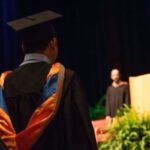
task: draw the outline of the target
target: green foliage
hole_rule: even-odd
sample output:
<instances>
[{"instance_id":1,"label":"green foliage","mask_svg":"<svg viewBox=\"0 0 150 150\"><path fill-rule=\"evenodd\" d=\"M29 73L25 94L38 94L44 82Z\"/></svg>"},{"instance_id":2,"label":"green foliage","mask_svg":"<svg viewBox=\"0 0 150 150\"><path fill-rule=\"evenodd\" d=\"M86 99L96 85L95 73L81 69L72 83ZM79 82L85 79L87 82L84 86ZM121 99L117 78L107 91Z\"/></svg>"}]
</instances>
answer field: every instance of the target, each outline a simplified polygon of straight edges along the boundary
<instances>
[{"instance_id":1,"label":"green foliage","mask_svg":"<svg viewBox=\"0 0 150 150\"><path fill-rule=\"evenodd\" d=\"M105 95L103 96L102 96L100 100L92 107L89 108L90 116L92 120L94 120L102 118L105 116L105 106L104 108L103 103L105 99Z\"/></svg>"},{"instance_id":2,"label":"green foliage","mask_svg":"<svg viewBox=\"0 0 150 150\"><path fill-rule=\"evenodd\" d=\"M112 123L112 124L109 131L112 136L113 137L109 140L104 142L100 142L99 145L99 150L150 150L150 115L146 115L140 116L133 110L128 107L126 105L118 111L114 123Z\"/></svg>"}]
</instances>

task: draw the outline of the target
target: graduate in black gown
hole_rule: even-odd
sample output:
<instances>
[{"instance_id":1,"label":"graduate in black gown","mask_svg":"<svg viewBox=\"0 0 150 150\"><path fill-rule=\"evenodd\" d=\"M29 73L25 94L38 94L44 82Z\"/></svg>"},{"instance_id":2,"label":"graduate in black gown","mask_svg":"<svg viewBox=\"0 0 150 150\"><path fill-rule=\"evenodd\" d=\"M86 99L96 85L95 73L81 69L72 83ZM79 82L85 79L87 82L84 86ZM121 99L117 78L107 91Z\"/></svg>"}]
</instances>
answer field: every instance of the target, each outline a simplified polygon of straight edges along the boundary
<instances>
[{"instance_id":1,"label":"graduate in black gown","mask_svg":"<svg viewBox=\"0 0 150 150\"><path fill-rule=\"evenodd\" d=\"M106 114L107 118L111 117L115 117L117 110L123 106L125 104L129 105L130 104L129 87L127 82L125 82L121 81L120 77L120 73L118 69L113 69L111 72L111 78L113 82L112 83L107 89L106 98Z\"/></svg>"},{"instance_id":2,"label":"graduate in black gown","mask_svg":"<svg viewBox=\"0 0 150 150\"><path fill-rule=\"evenodd\" d=\"M51 20L61 16L60 15L50 11L46 11L39 14L27 17L26 18L9 23L10 26L17 30L21 30L22 44L23 50L25 54L24 60L20 66L11 72L5 72L1 77L2 102L0 106L3 114L2 118L4 122L8 123L7 128L2 123L2 125L6 130L0 127L0 131L2 132L1 138L7 147L14 150L65 150L97 150L97 146L90 118L89 117L85 94L80 82L75 72L69 69L65 69L60 63L54 63L57 56L58 50L57 37L54 28L51 24Z\"/></svg>"}]
</instances>

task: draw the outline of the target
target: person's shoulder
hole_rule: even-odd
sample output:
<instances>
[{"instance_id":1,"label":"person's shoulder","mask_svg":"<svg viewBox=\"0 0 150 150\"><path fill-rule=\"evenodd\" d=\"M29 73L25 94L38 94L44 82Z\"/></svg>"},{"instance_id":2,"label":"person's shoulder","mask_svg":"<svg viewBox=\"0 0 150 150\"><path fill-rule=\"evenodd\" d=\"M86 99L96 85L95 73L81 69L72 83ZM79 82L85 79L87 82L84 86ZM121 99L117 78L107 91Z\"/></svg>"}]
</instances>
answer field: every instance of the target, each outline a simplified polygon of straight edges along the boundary
<instances>
[{"instance_id":1,"label":"person's shoulder","mask_svg":"<svg viewBox=\"0 0 150 150\"><path fill-rule=\"evenodd\" d=\"M69 68L65 68L65 80L67 80L69 82L73 80L77 75L75 71Z\"/></svg>"},{"instance_id":2,"label":"person's shoulder","mask_svg":"<svg viewBox=\"0 0 150 150\"><path fill-rule=\"evenodd\" d=\"M65 68L64 84L63 89L63 97L67 92L68 91L72 89L70 88L74 86L72 86L76 81L75 76L76 78L76 72L74 70L67 68Z\"/></svg>"},{"instance_id":3,"label":"person's shoulder","mask_svg":"<svg viewBox=\"0 0 150 150\"><path fill-rule=\"evenodd\" d=\"M105 91L109 92L110 90L110 88L111 90L113 86L112 85L111 83L107 88L107 90Z\"/></svg>"},{"instance_id":4,"label":"person's shoulder","mask_svg":"<svg viewBox=\"0 0 150 150\"><path fill-rule=\"evenodd\" d=\"M73 76L77 73L75 71L69 68L65 68L65 75L69 76Z\"/></svg>"},{"instance_id":5,"label":"person's shoulder","mask_svg":"<svg viewBox=\"0 0 150 150\"><path fill-rule=\"evenodd\" d=\"M128 85L128 82L126 81L122 81L122 85Z\"/></svg>"},{"instance_id":6,"label":"person's shoulder","mask_svg":"<svg viewBox=\"0 0 150 150\"><path fill-rule=\"evenodd\" d=\"M126 81L122 81L121 85L126 88L129 86L128 82Z\"/></svg>"},{"instance_id":7,"label":"person's shoulder","mask_svg":"<svg viewBox=\"0 0 150 150\"><path fill-rule=\"evenodd\" d=\"M129 89L129 85L128 82L124 81L122 81L122 83L121 87L125 90L127 89L128 90Z\"/></svg>"}]
</instances>

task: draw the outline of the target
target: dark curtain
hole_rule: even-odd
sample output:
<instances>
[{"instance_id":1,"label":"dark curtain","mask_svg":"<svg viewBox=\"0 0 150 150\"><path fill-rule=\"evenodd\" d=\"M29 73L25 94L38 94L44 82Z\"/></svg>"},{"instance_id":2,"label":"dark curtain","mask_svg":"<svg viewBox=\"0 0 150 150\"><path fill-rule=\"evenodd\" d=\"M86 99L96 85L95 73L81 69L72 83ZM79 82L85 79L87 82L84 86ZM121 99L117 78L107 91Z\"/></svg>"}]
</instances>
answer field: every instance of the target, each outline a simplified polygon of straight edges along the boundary
<instances>
[{"instance_id":1,"label":"dark curtain","mask_svg":"<svg viewBox=\"0 0 150 150\"><path fill-rule=\"evenodd\" d=\"M17 4L16 0L10 0L12 1L6 0L1 0L0 5L1 9L0 7L0 51L1 49L0 56L0 67L1 65L0 71L2 71L12 69L17 66L17 64L20 58L19 57L20 52L18 52L17 47L18 47L17 42L16 36L10 28L6 25L8 21L14 19L16 16L17 18Z\"/></svg>"},{"instance_id":2,"label":"dark curtain","mask_svg":"<svg viewBox=\"0 0 150 150\"><path fill-rule=\"evenodd\" d=\"M150 61L149 57L150 53L150 46L149 42L150 26L150 7L148 0L127 0L123 1L117 0L78 0L74 1L64 0L20 0L1 0L1 6L0 43L1 43L0 47L1 51L0 56L0 71L8 69L12 69L18 66L22 59L23 55L21 51L16 33L8 28L5 24L7 21L21 17L47 9L51 9L64 15L63 19L55 25L58 34L60 50L59 60L67 67L74 69L79 75L86 89L89 103L93 104L105 93L106 87L110 84L109 73L112 68L118 68L122 71L122 79L127 80L129 75L137 75L147 73L150 71L149 67Z\"/></svg>"}]
</instances>

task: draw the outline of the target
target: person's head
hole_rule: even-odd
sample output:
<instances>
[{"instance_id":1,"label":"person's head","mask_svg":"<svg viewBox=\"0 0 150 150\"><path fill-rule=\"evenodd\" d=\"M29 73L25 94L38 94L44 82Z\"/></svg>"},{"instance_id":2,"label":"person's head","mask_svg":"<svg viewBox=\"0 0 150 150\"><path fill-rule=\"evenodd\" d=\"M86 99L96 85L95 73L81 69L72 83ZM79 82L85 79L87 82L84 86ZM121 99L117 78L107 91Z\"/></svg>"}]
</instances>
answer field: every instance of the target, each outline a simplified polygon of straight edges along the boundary
<instances>
[{"instance_id":1,"label":"person's head","mask_svg":"<svg viewBox=\"0 0 150 150\"><path fill-rule=\"evenodd\" d=\"M113 82L119 82L120 80L120 71L117 69L113 69L111 72L111 78Z\"/></svg>"},{"instance_id":2,"label":"person's head","mask_svg":"<svg viewBox=\"0 0 150 150\"><path fill-rule=\"evenodd\" d=\"M15 20L8 22L7 25L8 25L20 34L21 42L22 47L24 54L35 53L42 53L46 55L50 60L52 64L55 60L57 56L58 50L58 45L56 33L54 28L52 25L56 19L57 19L62 17L62 15L50 10L46 10L41 12Z\"/></svg>"},{"instance_id":3,"label":"person's head","mask_svg":"<svg viewBox=\"0 0 150 150\"><path fill-rule=\"evenodd\" d=\"M58 51L58 43L56 33L54 28L51 24L47 23L43 23L45 24L38 25L34 27L30 28L27 29L22 32L21 37L21 41L24 54L35 53L41 53L45 55L49 58L51 62L54 62L57 57Z\"/></svg>"}]
</instances>

